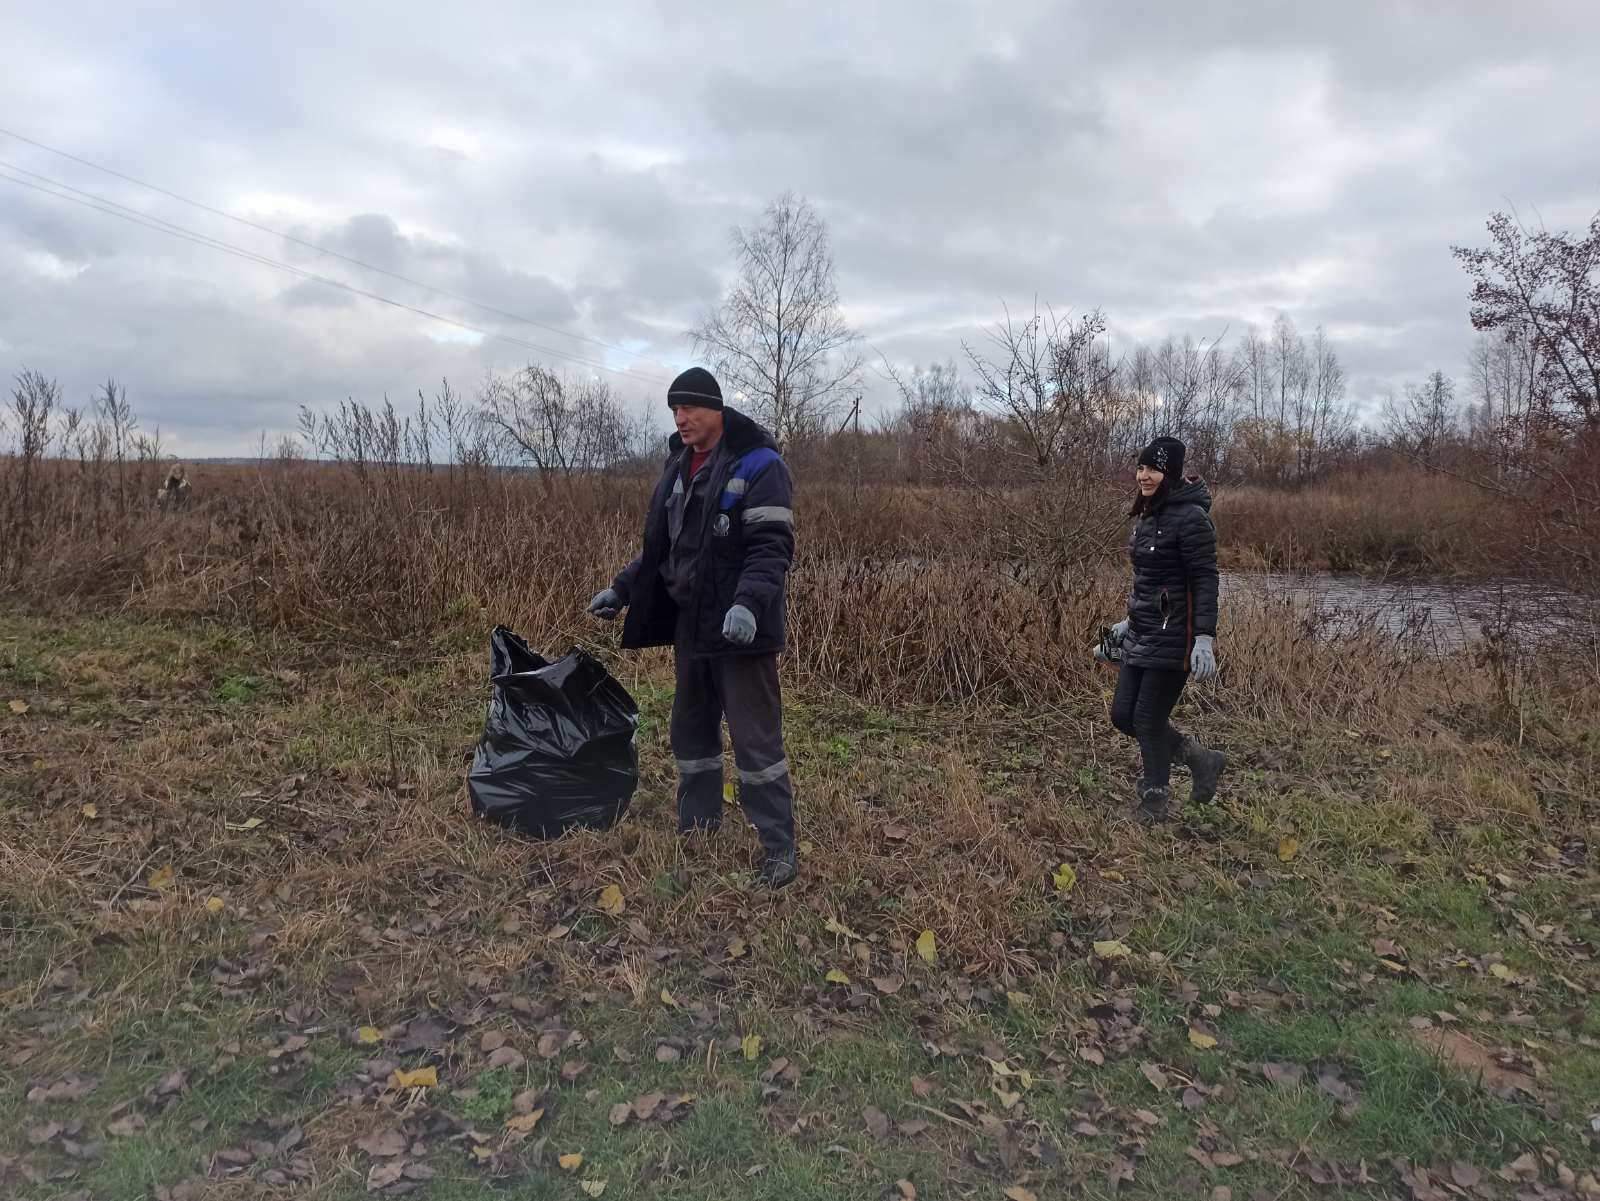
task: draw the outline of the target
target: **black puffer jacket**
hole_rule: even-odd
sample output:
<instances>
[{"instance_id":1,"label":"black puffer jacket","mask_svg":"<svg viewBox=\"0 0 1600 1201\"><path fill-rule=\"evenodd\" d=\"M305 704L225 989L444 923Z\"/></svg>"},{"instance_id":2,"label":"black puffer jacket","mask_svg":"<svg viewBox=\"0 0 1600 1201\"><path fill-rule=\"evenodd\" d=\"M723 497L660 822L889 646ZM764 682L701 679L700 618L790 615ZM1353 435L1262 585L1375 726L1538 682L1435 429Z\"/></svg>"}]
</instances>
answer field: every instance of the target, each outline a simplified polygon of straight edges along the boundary
<instances>
[{"instance_id":1,"label":"black puffer jacket","mask_svg":"<svg viewBox=\"0 0 1600 1201\"><path fill-rule=\"evenodd\" d=\"M701 548L694 575L694 602L687 621L680 621L680 611L662 579L661 568L671 549L666 505L676 485L688 486L685 476L692 456L676 433L669 440L669 454L646 516L642 553L612 583L628 604L621 643L626 649L670 645L681 639L685 650L697 657L774 654L785 648L786 580L795 550L791 478L771 436L757 423L733 409L725 409L723 441L706 471L713 471L701 517L705 527L695 542ZM758 631L749 646L735 646L721 636L725 615L734 604L743 604L754 615Z\"/></svg>"},{"instance_id":2,"label":"black puffer jacket","mask_svg":"<svg viewBox=\"0 0 1600 1201\"><path fill-rule=\"evenodd\" d=\"M1215 635L1218 611L1218 577L1215 530L1210 517L1211 496L1203 481L1188 478L1176 486L1160 506L1137 519L1129 546L1134 575L1128 609L1130 629L1123 643L1122 662L1135 667L1187 671L1194 635Z\"/></svg>"}]
</instances>

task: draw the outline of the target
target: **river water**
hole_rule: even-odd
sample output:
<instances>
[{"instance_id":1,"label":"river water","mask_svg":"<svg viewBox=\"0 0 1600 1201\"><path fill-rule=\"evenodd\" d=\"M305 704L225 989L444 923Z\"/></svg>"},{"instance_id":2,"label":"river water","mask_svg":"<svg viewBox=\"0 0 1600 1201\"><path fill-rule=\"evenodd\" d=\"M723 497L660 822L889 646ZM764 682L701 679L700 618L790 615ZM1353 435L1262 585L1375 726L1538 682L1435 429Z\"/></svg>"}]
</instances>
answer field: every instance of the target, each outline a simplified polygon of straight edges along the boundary
<instances>
[{"instance_id":1,"label":"river water","mask_svg":"<svg viewBox=\"0 0 1600 1201\"><path fill-rule=\"evenodd\" d=\"M1525 581L1508 579L1473 582L1408 578L1375 579L1352 574L1319 573L1223 572L1221 587L1222 597L1256 597L1290 604L1298 611L1314 613L1327 633L1362 630L1409 640L1419 650L1447 653L1502 635L1522 645L1535 645L1557 637L1595 639L1597 614L1591 602L1570 593Z\"/></svg>"}]
</instances>

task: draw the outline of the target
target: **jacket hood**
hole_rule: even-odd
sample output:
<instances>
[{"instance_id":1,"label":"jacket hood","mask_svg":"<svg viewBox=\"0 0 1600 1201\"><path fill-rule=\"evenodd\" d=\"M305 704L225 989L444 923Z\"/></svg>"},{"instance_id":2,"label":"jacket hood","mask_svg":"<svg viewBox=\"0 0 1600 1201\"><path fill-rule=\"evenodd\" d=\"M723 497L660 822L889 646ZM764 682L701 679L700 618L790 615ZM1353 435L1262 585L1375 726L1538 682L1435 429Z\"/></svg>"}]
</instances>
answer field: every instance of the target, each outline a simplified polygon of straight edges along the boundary
<instances>
[{"instance_id":1,"label":"jacket hood","mask_svg":"<svg viewBox=\"0 0 1600 1201\"><path fill-rule=\"evenodd\" d=\"M723 407L724 428L722 440L733 454L742 455L759 448L779 449L771 434L754 420L735 409ZM681 435L675 431L669 438L669 452L675 454L682 450L684 445Z\"/></svg>"},{"instance_id":2,"label":"jacket hood","mask_svg":"<svg viewBox=\"0 0 1600 1201\"><path fill-rule=\"evenodd\" d=\"M1212 506L1212 496L1205 482L1197 477L1185 478L1180 484L1169 492L1166 503L1170 505L1187 504L1194 504L1209 512Z\"/></svg>"}]
</instances>

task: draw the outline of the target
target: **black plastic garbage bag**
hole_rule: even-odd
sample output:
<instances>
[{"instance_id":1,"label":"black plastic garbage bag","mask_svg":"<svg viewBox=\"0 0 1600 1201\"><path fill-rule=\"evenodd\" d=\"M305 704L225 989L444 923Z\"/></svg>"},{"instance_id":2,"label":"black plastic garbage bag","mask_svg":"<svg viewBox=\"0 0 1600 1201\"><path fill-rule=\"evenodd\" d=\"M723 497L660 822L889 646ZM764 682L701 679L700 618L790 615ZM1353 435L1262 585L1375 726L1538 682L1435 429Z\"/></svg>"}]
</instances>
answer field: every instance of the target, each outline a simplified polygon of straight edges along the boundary
<instances>
[{"instance_id":1,"label":"black plastic garbage bag","mask_svg":"<svg viewBox=\"0 0 1600 1201\"><path fill-rule=\"evenodd\" d=\"M496 626L490 640L490 676L494 689L484 730L467 781L474 812L539 838L553 838L574 827L606 829L616 824L626 812L639 779L635 734L640 714L636 702L596 659L578 647L554 662L546 661L511 630Z\"/></svg>"}]
</instances>

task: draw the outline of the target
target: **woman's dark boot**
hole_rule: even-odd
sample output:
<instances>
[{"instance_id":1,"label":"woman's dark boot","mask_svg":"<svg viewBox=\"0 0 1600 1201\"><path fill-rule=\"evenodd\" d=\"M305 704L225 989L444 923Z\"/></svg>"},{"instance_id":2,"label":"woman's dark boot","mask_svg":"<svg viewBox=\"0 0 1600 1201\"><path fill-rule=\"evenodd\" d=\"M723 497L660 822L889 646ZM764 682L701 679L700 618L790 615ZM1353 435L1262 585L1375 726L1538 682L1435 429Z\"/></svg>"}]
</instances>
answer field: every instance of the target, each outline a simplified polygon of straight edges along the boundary
<instances>
[{"instance_id":1,"label":"woman's dark boot","mask_svg":"<svg viewBox=\"0 0 1600 1201\"><path fill-rule=\"evenodd\" d=\"M1204 804L1211 802L1215 797L1221 777L1229 760L1224 752L1207 749L1190 738L1185 738L1180 753L1180 761L1190 768L1192 779L1192 789L1191 798L1195 803Z\"/></svg>"},{"instance_id":2,"label":"woman's dark boot","mask_svg":"<svg viewBox=\"0 0 1600 1201\"><path fill-rule=\"evenodd\" d=\"M1148 826L1166 822L1169 818L1169 789L1149 787L1141 780L1138 787L1139 801L1134 816L1142 824Z\"/></svg>"}]
</instances>

